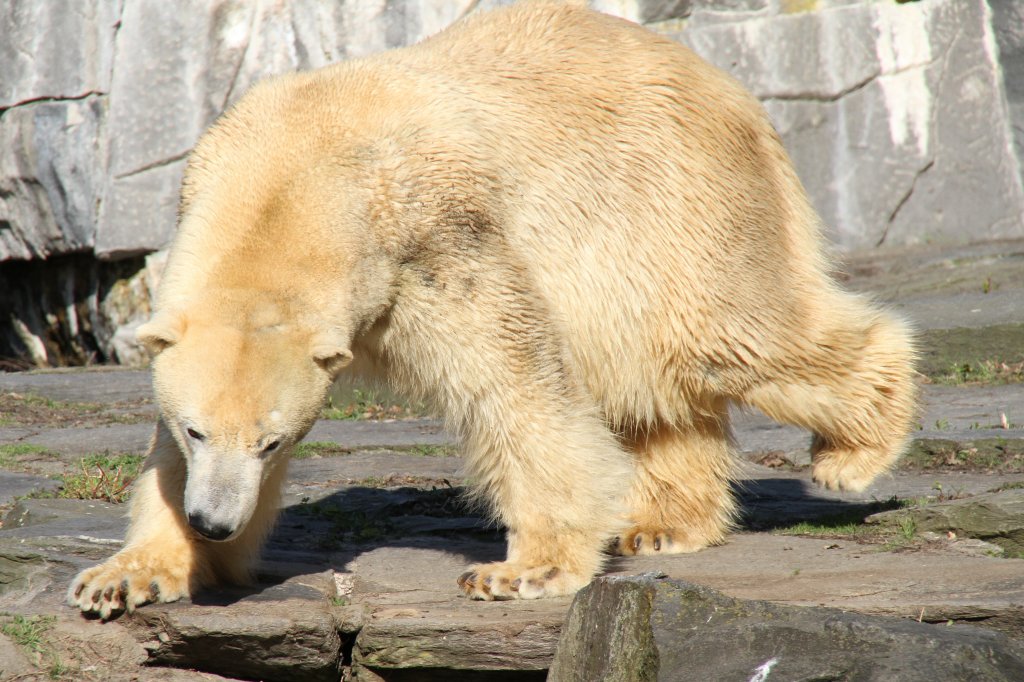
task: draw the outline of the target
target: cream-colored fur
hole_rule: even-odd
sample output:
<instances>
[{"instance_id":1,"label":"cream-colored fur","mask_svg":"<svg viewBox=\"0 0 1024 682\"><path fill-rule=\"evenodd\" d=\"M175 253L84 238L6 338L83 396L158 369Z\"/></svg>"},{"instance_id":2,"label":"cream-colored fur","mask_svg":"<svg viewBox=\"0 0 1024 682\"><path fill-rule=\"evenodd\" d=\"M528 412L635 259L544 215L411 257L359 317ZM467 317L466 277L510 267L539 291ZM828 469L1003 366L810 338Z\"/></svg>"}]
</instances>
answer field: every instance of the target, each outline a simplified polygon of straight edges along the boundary
<instances>
[{"instance_id":1,"label":"cream-colored fur","mask_svg":"<svg viewBox=\"0 0 1024 682\"><path fill-rule=\"evenodd\" d=\"M155 316L139 336L157 354L153 372L163 419L133 502L129 539L119 555L78 577L69 594L70 602L104 616L152 599L171 600L213 581L243 579L272 521L287 452L312 425L330 383L341 370L388 379L402 391L432 400L464 441L467 472L510 535L507 561L472 568L458 582L474 598L538 597L573 592L600 570L603 550L612 539L625 554L691 551L722 540L734 516L727 403L734 400L814 431L814 476L827 487L860 490L892 463L904 446L913 413L912 346L902 321L839 289L828 276L817 218L762 107L735 82L681 46L626 22L578 8L529 4L474 16L420 45L312 72L278 77L256 87L203 137L191 158L183 189L181 218ZM204 539L189 528L188 513L232 535L223 543Z\"/></svg>"}]
</instances>

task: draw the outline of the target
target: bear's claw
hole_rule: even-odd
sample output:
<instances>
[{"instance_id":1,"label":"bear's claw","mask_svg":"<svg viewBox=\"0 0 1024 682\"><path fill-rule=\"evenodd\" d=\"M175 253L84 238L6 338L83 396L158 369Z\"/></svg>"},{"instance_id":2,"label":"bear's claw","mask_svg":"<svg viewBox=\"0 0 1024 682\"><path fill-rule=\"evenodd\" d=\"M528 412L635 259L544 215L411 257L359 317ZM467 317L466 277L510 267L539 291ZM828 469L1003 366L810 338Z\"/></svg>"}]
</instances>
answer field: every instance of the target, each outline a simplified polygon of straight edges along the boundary
<instances>
[{"instance_id":1,"label":"bear's claw","mask_svg":"<svg viewBox=\"0 0 1024 682\"><path fill-rule=\"evenodd\" d=\"M613 553L624 556L674 554L692 552L702 548L710 543L694 541L688 538L686 533L678 529L635 528L622 536L617 537L609 549Z\"/></svg>"},{"instance_id":2,"label":"bear's claw","mask_svg":"<svg viewBox=\"0 0 1024 682\"><path fill-rule=\"evenodd\" d=\"M556 566L530 566L505 562L498 562L476 566L461 575L457 582L467 596L477 600L494 600L531 599L567 595L575 592L588 582L586 578L564 570Z\"/></svg>"}]
</instances>

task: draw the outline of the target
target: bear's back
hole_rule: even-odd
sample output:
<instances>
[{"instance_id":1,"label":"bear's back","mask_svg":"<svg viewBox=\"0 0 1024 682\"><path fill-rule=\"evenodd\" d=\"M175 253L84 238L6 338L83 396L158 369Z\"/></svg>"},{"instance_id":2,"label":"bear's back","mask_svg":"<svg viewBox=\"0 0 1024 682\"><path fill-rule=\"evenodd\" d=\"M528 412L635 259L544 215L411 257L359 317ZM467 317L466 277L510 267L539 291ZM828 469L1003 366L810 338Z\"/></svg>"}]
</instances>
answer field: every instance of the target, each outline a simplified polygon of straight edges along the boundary
<instances>
[{"instance_id":1,"label":"bear's back","mask_svg":"<svg viewBox=\"0 0 1024 682\"><path fill-rule=\"evenodd\" d=\"M391 53L389 59L434 73L477 123L472 133L487 147L506 201L502 223L509 246L526 266L549 307L562 322L569 348L578 367L630 367L633 372L616 376L583 369L581 376L605 378L590 387L611 414L635 412L638 404L655 414L666 397L657 395L662 368L650 362L671 347L700 366L717 363L726 345L760 347L767 355L788 340L763 331L780 327L758 323L765 313L792 320L815 312L799 310L804 302L786 293L829 286L822 274L819 223L764 108L738 82L678 44L618 18L562 5L526 4L476 16L409 50Z\"/></svg>"}]
</instances>

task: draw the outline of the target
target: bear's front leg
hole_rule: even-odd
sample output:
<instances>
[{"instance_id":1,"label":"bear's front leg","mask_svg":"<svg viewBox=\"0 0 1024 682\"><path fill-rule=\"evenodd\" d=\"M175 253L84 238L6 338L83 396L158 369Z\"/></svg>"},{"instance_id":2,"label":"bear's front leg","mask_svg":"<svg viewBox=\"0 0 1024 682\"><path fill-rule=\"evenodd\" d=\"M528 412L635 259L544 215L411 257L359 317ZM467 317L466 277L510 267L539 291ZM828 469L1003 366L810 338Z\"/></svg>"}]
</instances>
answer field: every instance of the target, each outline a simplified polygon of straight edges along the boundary
<instances>
[{"instance_id":1,"label":"bear's front leg","mask_svg":"<svg viewBox=\"0 0 1024 682\"><path fill-rule=\"evenodd\" d=\"M124 548L104 563L83 571L73 580L68 592L68 603L88 614L95 614L106 619L149 602L169 602L188 596L197 588L212 581L213 575L199 540L189 527L182 509L183 493L187 474L185 461L168 429L161 421L158 425L142 472L134 486L131 501L131 520Z\"/></svg>"},{"instance_id":2,"label":"bear's front leg","mask_svg":"<svg viewBox=\"0 0 1024 682\"><path fill-rule=\"evenodd\" d=\"M245 528L234 539L223 542L212 542L201 537L190 527L184 512L183 501L187 475L186 461L171 434L162 421L158 425L142 473L134 486L131 503L131 520L124 548L104 563L81 572L72 582L67 597L69 605L106 619L150 602L169 602L193 595L199 588L221 582L246 583L251 579L251 568L277 515L281 482L286 472L286 456L269 469L261 486L257 508Z\"/></svg>"},{"instance_id":3,"label":"bear's front leg","mask_svg":"<svg viewBox=\"0 0 1024 682\"><path fill-rule=\"evenodd\" d=\"M519 286L527 277L497 261L446 282L439 275L413 297L397 302L382 341L397 384L418 394L435 396L448 421L462 436L467 474L477 495L489 504L495 518L508 528L508 549L506 561L473 566L458 579L458 585L472 599L528 599L571 594L589 582L602 566L605 546L625 528L624 500L633 473L630 457L604 422L594 399L567 368L555 326L540 302ZM466 270L473 264L452 265Z\"/></svg>"},{"instance_id":4,"label":"bear's front leg","mask_svg":"<svg viewBox=\"0 0 1024 682\"><path fill-rule=\"evenodd\" d=\"M570 409L570 405L558 405L566 396L556 394L548 405L490 407L503 411L506 418L495 421L498 413L487 408L466 444L468 473L491 503L497 518L507 526L508 551L506 561L473 566L457 580L460 587L473 599L531 599L572 594L589 582L602 566L604 547L624 526L622 498L628 488L631 472L628 458L594 412Z\"/></svg>"},{"instance_id":5,"label":"bear's front leg","mask_svg":"<svg viewBox=\"0 0 1024 682\"><path fill-rule=\"evenodd\" d=\"M594 410L587 409L574 400L574 390L562 380L549 384L547 380L535 383L522 401L509 398L510 387L506 387L477 402L478 411L466 443L467 472L492 504L496 517L508 527L507 561L474 566L457 581L465 593L475 599L530 599L571 594L587 584L603 565L603 551L610 539L622 530L625 520L622 499L629 486L631 471L629 460ZM558 389L544 395L540 388Z\"/></svg>"}]
</instances>

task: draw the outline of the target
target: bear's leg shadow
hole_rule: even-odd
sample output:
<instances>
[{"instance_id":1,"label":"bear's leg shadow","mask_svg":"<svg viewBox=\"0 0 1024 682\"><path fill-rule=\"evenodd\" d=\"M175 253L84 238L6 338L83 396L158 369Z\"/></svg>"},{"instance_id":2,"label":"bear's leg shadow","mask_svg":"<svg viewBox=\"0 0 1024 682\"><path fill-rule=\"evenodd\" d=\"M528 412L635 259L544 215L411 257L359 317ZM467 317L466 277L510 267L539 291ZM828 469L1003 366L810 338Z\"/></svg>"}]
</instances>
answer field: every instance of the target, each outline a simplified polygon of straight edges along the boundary
<instances>
[{"instance_id":1,"label":"bear's leg shadow","mask_svg":"<svg viewBox=\"0 0 1024 682\"><path fill-rule=\"evenodd\" d=\"M873 309L856 297L848 296L834 303L830 317L835 326L794 341L795 356L778 365L788 368L773 381L760 384L748 391L740 400L756 407L775 420L804 427L814 434L811 448L814 480L829 489L863 491L876 476L888 470L905 449L917 413L914 377L915 352L911 334L903 321L887 313Z\"/></svg>"},{"instance_id":2,"label":"bear's leg shadow","mask_svg":"<svg viewBox=\"0 0 1024 682\"><path fill-rule=\"evenodd\" d=\"M662 422L623 434L623 439L635 454L636 472L628 499L632 527L616 539L615 548L621 555L646 555L690 552L722 542L734 523L737 507L730 488L734 475L734 463L729 432L728 415L724 399L712 410L705 410L706 414L694 417L690 424L676 425Z\"/></svg>"},{"instance_id":3,"label":"bear's leg shadow","mask_svg":"<svg viewBox=\"0 0 1024 682\"><path fill-rule=\"evenodd\" d=\"M134 484L131 501L131 519L124 548L104 563L81 572L73 580L67 595L68 604L105 620L149 602L170 602L189 596L201 587L220 582L244 582L248 580L251 564L258 554L263 539L273 523L277 510L276 494L283 472L273 472L264 486L268 499L261 501L254 516L239 536L231 541L215 543L200 538L189 526L183 510L183 499L187 473L185 461L172 435L162 421L157 426L141 475Z\"/></svg>"}]
</instances>

